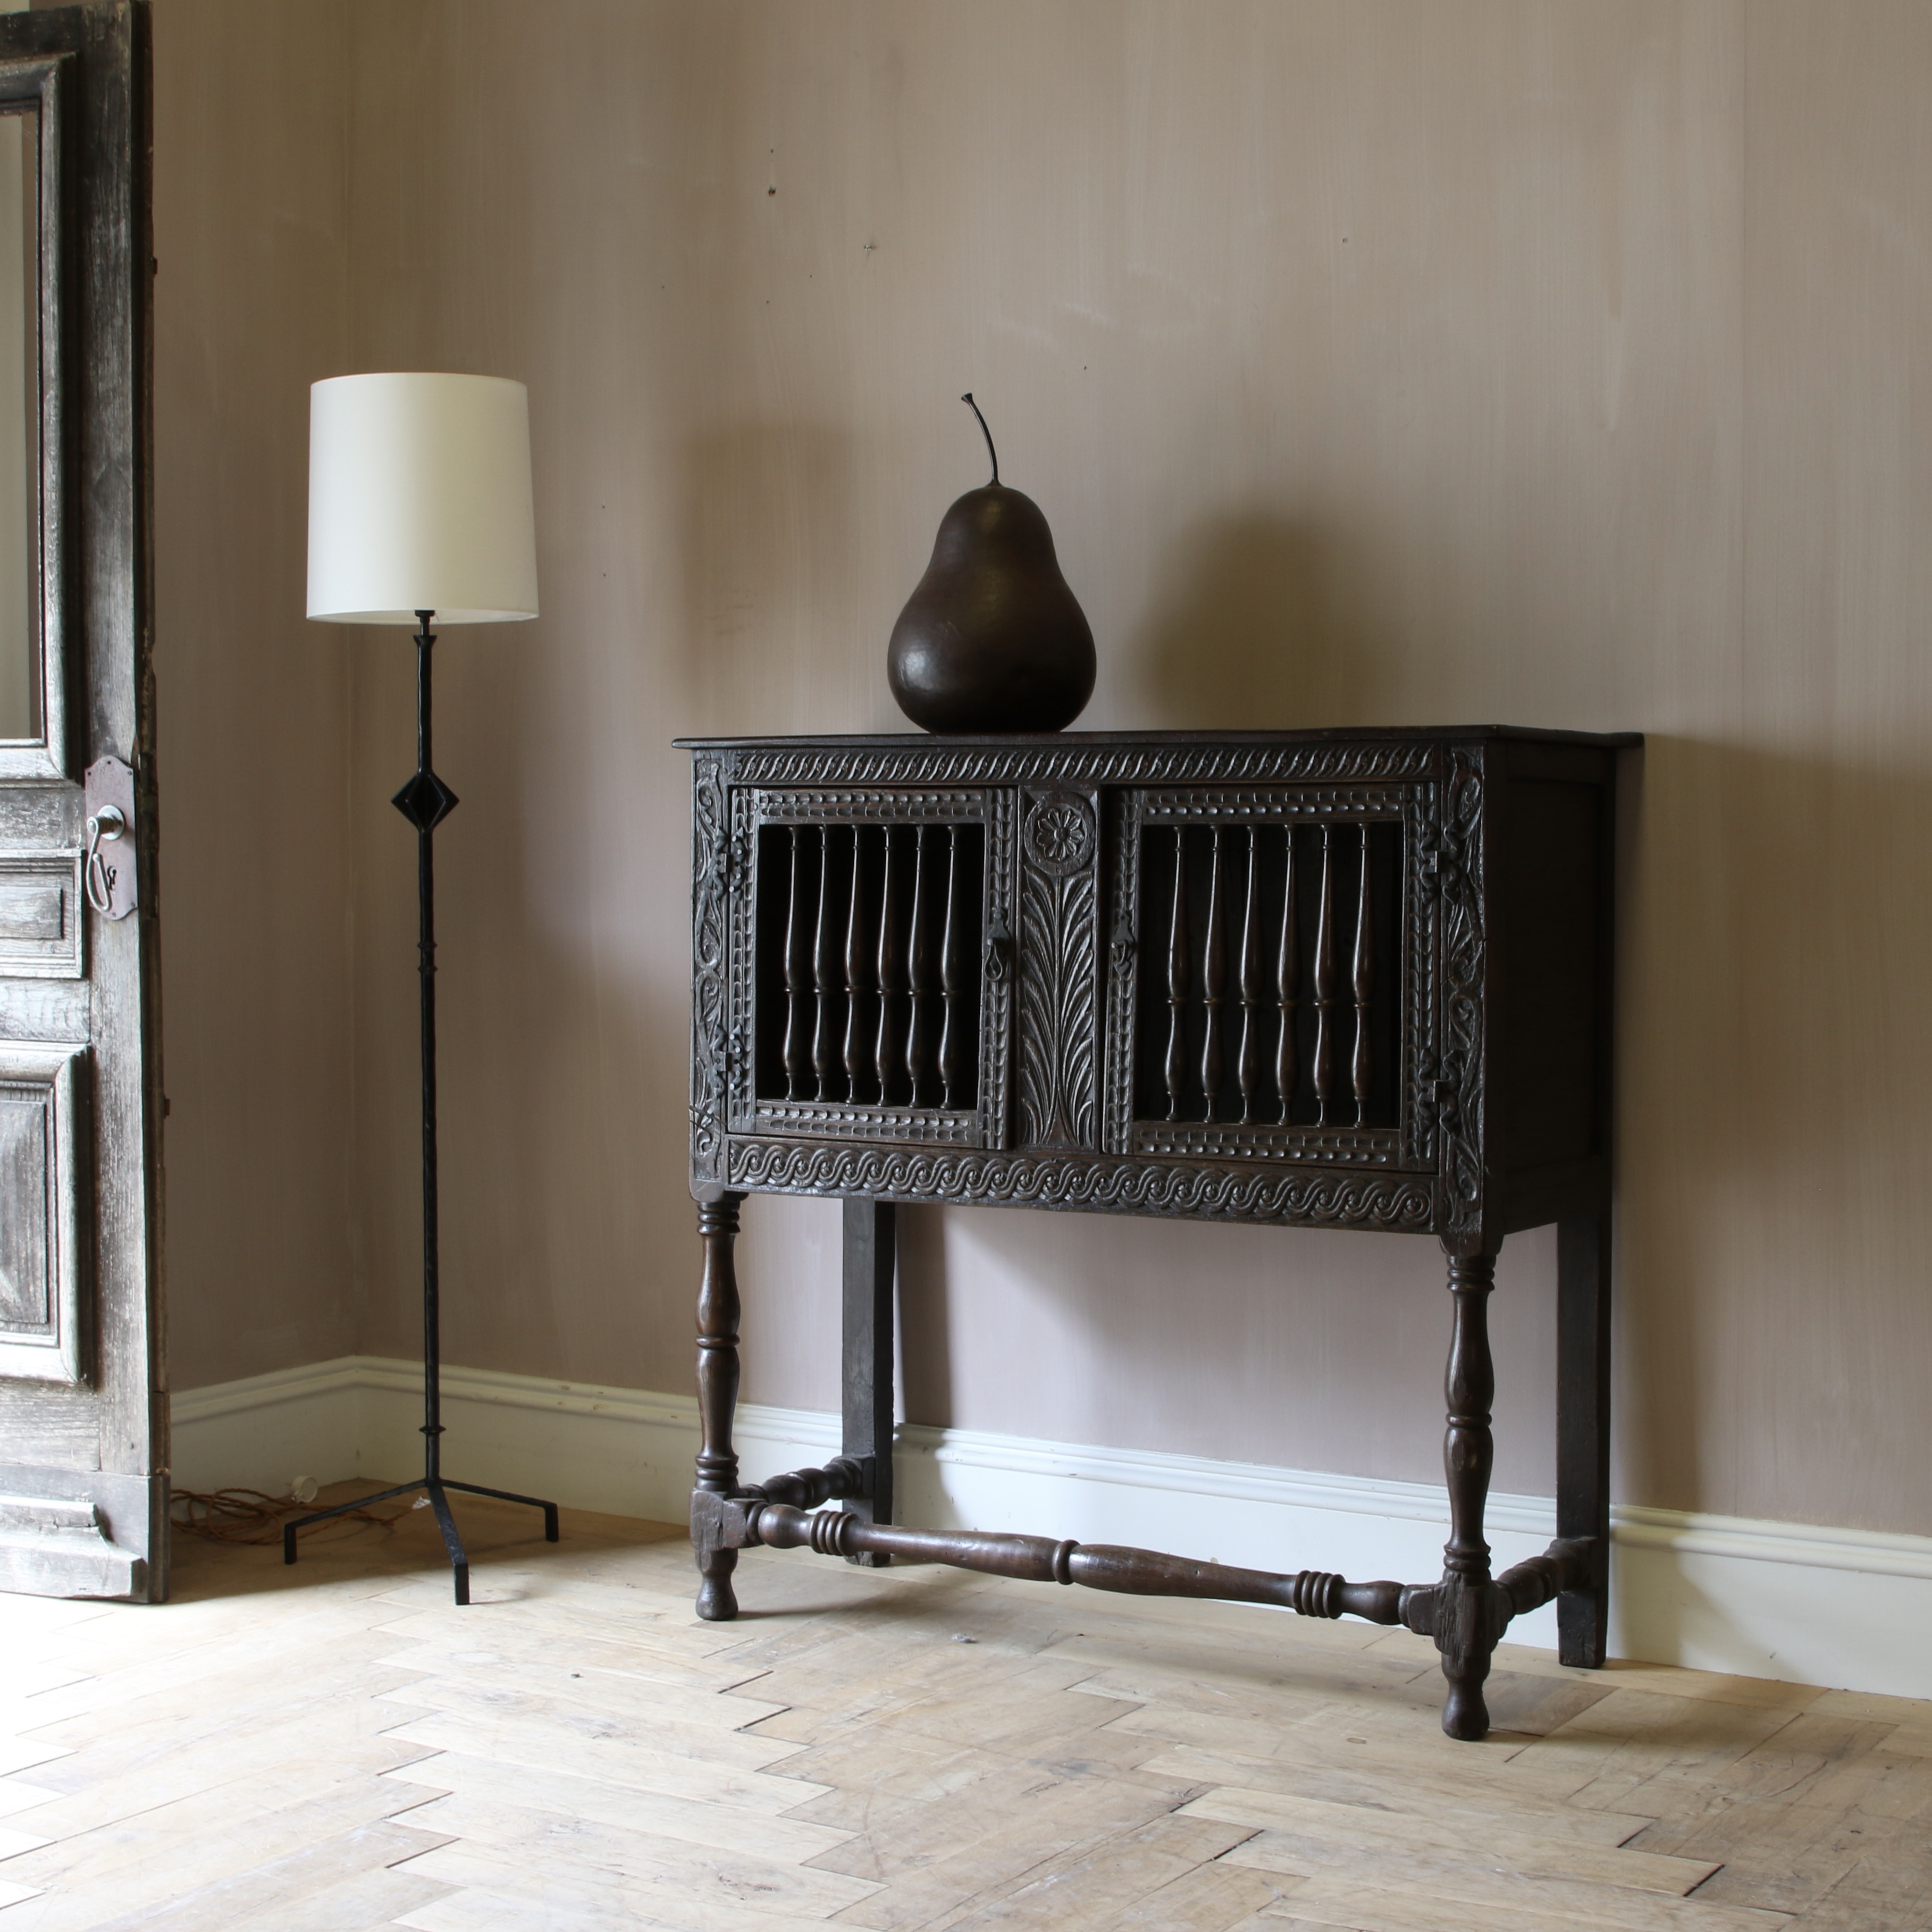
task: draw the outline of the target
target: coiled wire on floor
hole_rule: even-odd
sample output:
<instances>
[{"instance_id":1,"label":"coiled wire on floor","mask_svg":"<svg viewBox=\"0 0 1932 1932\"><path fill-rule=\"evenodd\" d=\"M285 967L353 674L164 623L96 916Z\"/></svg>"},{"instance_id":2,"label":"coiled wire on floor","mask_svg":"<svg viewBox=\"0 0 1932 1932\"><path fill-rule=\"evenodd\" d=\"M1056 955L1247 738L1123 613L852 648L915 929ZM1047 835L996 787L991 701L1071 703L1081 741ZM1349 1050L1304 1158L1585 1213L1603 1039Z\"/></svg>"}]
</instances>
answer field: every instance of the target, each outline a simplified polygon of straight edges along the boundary
<instances>
[{"instance_id":1,"label":"coiled wire on floor","mask_svg":"<svg viewBox=\"0 0 1932 1932\"><path fill-rule=\"evenodd\" d=\"M232 1486L209 1493L176 1488L170 1492L171 1522L175 1528L217 1541L270 1545L280 1542L285 1519L312 1510L315 1492L311 1486L307 1496L292 1495L278 1498L252 1489ZM387 1528L409 1512L407 1505L389 1510L354 1510L298 1532L305 1538L320 1531L374 1524Z\"/></svg>"}]
</instances>

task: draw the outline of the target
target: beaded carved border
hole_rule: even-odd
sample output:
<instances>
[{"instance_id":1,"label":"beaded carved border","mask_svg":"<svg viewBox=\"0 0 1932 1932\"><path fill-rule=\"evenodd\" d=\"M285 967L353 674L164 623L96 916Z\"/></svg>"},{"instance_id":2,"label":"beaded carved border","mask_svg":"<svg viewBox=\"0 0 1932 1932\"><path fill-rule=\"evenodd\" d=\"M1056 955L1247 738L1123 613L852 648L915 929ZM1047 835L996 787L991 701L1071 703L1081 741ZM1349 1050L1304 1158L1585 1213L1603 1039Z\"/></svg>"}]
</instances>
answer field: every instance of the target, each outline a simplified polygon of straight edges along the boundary
<instances>
[{"instance_id":1,"label":"beaded carved border","mask_svg":"<svg viewBox=\"0 0 1932 1932\"><path fill-rule=\"evenodd\" d=\"M1436 1066L1437 1034L1433 987L1435 880L1426 854L1436 842L1430 828L1437 787L1424 784L1383 787L1143 790L1124 794L1116 804L1104 1144L1111 1153L1281 1161L1322 1160L1424 1171L1433 1167L1434 1112L1418 1110L1414 1100ZM1313 821L1399 823L1403 835L1399 926L1404 938L1402 1067L1397 1081L1402 1118L1398 1128L1378 1130L1176 1124L1136 1120L1133 1112L1134 1050L1137 1024L1141 833L1147 825L1217 820L1276 825Z\"/></svg>"},{"instance_id":2,"label":"beaded carved border","mask_svg":"<svg viewBox=\"0 0 1932 1932\"><path fill-rule=\"evenodd\" d=\"M1002 950L1012 920L1012 796L1010 792L981 788L760 788L730 787L734 850L743 855L729 908L729 1123L731 1132L820 1133L834 1138L998 1146L1004 1143L1010 1074L1012 986ZM949 1113L930 1107L856 1108L847 1103L760 1100L755 1094L755 909L758 902L758 827L769 824L908 825L974 823L986 826L986 845L982 923L988 940L980 964L980 1087L976 1108Z\"/></svg>"}]
</instances>

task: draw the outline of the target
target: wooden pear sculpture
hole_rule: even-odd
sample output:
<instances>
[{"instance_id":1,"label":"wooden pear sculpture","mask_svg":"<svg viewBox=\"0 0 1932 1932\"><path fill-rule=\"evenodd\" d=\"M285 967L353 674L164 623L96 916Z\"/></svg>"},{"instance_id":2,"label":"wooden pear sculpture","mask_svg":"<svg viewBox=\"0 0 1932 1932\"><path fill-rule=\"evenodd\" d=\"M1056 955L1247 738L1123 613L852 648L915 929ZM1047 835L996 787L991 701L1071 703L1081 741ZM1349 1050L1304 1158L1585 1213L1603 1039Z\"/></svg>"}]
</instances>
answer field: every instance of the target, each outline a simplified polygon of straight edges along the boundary
<instances>
[{"instance_id":1,"label":"wooden pear sculpture","mask_svg":"<svg viewBox=\"0 0 1932 1932\"><path fill-rule=\"evenodd\" d=\"M1060 572L1048 522L1031 498L1000 483L992 434L969 392L963 398L979 418L992 464L992 482L958 498L944 514L928 568L896 622L888 650L889 682L899 706L914 722L934 734L1059 731L1078 716L1092 694L1097 664L1091 631L1078 604Z\"/></svg>"}]
</instances>

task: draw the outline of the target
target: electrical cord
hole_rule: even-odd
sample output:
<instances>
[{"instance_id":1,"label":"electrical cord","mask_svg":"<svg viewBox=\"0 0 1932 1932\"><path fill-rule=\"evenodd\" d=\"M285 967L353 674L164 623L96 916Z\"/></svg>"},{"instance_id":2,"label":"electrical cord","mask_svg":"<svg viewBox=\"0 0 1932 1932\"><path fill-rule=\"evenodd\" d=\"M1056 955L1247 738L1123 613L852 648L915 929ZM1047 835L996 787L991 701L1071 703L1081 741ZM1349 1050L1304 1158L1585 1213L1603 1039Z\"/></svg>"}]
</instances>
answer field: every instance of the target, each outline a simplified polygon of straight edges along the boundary
<instances>
[{"instance_id":1,"label":"electrical cord","mask_svg":"<svg viewBox=\"0 0 1932 1932\"><path fill-rule=\"evenodd\" d=\"M227 1488L211 1493L176 1488L170 1493L171 1520L175 1528L214 1540L262 1545L280 1542L285 1518L310 1510L314 1498L291 1496L278 1498L249 1488ZM304 1537L335 1527L374 1524L388 1528L409 1512L405 1508L383 1511L358 1509L311 1526L297 1533Z\"/></svg>"}]
</instances>

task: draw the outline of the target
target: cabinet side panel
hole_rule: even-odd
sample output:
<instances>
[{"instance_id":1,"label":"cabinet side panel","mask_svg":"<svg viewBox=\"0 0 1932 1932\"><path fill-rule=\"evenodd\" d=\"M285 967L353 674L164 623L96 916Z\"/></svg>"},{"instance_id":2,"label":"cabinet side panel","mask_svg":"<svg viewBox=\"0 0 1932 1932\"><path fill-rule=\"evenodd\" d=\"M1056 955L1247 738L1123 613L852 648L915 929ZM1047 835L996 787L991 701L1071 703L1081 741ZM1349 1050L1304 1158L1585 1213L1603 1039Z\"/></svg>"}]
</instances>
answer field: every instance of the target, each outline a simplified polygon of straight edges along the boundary
<instances>
[{"instance_id":1,"label":"cabinet side panel","mask_svg":"<svg viewBox=\"0 0 1932 1932\"><path fill-rule=\"evenodd\" d=\"M1598 1034L1606 943L1601 871L1608 788L1598 781L1569 782L1540 776L1516 778L1508 788L1498 906L1501 928L1492 1061L1492 1160L1509 1173L1581 1161L1600 1155L1604 1113Z\"/></svg>"}]
</instances>

